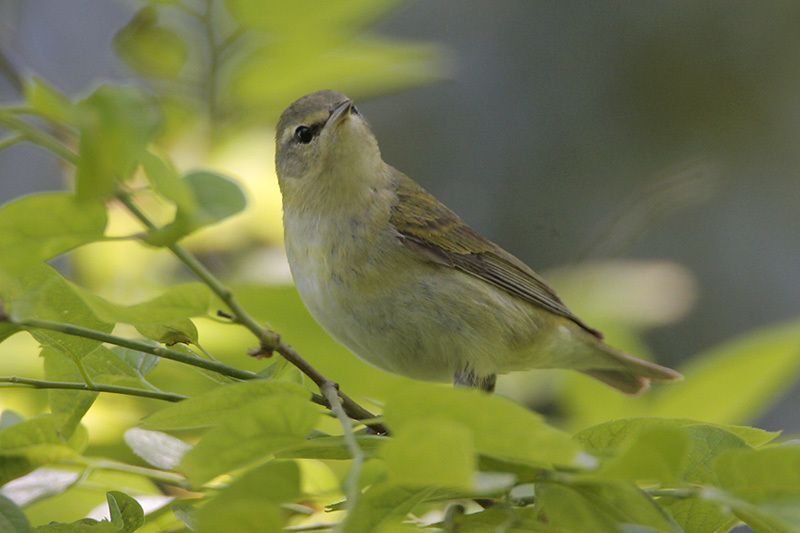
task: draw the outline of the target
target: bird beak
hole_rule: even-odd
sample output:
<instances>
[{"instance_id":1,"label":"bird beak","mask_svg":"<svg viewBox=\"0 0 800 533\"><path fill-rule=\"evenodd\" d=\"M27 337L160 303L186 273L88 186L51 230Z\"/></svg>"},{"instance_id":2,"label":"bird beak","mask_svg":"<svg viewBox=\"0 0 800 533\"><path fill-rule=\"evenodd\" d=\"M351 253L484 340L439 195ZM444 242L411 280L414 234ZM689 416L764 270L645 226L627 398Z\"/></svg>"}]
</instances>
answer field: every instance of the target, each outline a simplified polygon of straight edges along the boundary
<instances>
[{"instance_id":1,"label":"bird beak","mask_svg":"<svg viewBox=\"0 0 800 533\"><path fill-rule=\"evenodd\" d=\"M335 126L344 120L349 116L353 107L353 102L348 99L337 104L332 111L331 114L326 122L326 128L328 125Z\"/></svg>"}]
</instances>

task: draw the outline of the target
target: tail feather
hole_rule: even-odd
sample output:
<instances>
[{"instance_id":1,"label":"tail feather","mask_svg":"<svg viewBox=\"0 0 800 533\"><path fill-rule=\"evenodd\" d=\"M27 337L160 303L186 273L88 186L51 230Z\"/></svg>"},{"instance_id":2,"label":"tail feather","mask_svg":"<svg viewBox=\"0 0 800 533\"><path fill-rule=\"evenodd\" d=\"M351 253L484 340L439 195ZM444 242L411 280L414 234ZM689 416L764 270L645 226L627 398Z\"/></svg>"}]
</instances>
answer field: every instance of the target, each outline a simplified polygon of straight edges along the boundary
<instances>
[{"instance_id":1,"label":"tail feather","mask_svg":"<svg viewBox=\"0 0 800 533\"><path fill-rule=\"evenodd\" d=\"M675 381L684 378L679 372L663 366L618 351L601 342L593 341L592 348L596 351L602 352L606 359L605 364L600 364L595 368L583 369L584 373L617 389L624 393L633 395L640 394L648 389L651 381Z\"/></svg>"}]
</instances>

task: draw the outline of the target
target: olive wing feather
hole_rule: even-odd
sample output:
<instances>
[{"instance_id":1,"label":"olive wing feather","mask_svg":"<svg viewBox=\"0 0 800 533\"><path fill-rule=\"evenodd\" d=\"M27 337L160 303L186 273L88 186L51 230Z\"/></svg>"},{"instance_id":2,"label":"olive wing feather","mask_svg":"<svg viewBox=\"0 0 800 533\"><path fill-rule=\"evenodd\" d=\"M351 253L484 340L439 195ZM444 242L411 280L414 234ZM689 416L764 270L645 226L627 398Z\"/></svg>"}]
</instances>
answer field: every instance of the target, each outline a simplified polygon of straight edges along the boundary
<instances>
[{"instance_id":1,"label":"olive wing feather","mask_svg":"<svg viewBox=\"0 0 800 533\"><path fill-rule=\"evenodd\" d=\"M493 285L517 297L570 320L597 338L602 338L601 334L584 323L569 310L550 287L534 271L521 261L469 227L459 217L407 176L394 170L398 201L393 207L390 220L403 244L431 261L463 272Z\"/></svg>"}]
</instances>

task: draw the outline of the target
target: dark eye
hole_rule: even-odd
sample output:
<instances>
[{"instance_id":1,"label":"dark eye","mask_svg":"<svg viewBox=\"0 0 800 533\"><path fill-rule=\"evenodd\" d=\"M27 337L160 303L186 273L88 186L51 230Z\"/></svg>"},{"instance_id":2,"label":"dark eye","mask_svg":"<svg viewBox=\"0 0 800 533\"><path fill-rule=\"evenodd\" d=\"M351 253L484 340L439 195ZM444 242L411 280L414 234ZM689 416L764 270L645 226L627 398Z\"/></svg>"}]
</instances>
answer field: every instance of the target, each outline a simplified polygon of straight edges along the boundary
<instances>
[{"instance_id":1,"label":"dark eye","mask_svg":"<svg viewBox=\"0 0 800 533\"><path fill-rule=\"evenodd\" d=\"M307 144L313 139L314 133L312 129L306 126L301 125L296 128L294 133L294 137L296 141L303 144Z\"/></svg>"}]
</instances>

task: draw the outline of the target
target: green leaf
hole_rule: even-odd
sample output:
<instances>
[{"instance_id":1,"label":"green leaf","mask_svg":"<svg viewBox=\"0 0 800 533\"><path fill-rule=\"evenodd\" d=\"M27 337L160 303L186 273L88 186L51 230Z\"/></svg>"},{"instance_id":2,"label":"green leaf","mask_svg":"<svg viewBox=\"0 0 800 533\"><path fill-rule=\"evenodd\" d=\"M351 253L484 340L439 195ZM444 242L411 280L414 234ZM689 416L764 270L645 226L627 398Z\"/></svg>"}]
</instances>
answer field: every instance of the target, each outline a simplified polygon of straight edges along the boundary
<instances>
[{"instance_id":1,"label":"green leaf","mask_svg":"<svg viewBox=\"0 0 800 533\"><path fill-rule=\"evenodd\" d=\"M115 346L110 349L121 360L134 370L135 373L144 378L158 365L160 358L154 355L123 347Z\"/></svg>"},{"instance_id":2,"label":"green leaf","mask_svg":"<svg viewBox=\"0 0 800 533\"><path fill-rule=\"evenodd\" d=\"M472 433L469 428L460 423L445 419L427 418L403 424L400 430L382 447L382 454L387 464L389 475L389 480L397 485L412 487L437 486L468 489L472 487L476 461Z\"/></svg>"},{"instance_id":3,"label":"green leaf","mask_svg":"<svg viewBox=\"0 0 800 533\"><path fill-rule=\"evenodd\" d=\"M581 448L570 436L546 424L540 416L506 399L471 390L448 388L416 383L388 395L384 416L390 428L400 435L408 424L414 423L421 417L456 422L471 431L475 448L478 452L498 458L538 465L556 464L577 466L591 460L581 453Z\"/></svg>"},{"instance_id":4,"label":"green leaf","mask_svg":"<svg viewBox=\"0 0 800 533\"><path fill-rule=\"evenodd\" d=\"M136 500L121 492L111 491L106 494L110 517L110 521L98 521L88 518L79 520L70 524L56 523L51 523L45 526L36 527L36 532L59 533L79 533L83 532L92 533L132 533L145 524L144 512Z\"/></svg>"},{"instance_id":5,"label":"green leaf","mask_svg":"<svg viewBox=\"0 0 800 533\"><path fill-rule=\"evenodd\" d=\"M115 352L101 345L82 359L81 362L91 379L99 383L116 384L121 384L134 387L147 388L151 387L138 372L125 361Z\"/></svg>"},{"instance_id":6,"label":"green leaf","mask_svg":"<svg viewBox=\"0 0 800 533\"><path fill-rule=\"evenodd\" d=\"M178 210L174 221L148 234L144 240L148 243L155 246L166 246L205 226L211 225L242 211L246 206L246 199L242 190L236 182L219 174L208 171L198 171L187 174L184 179L193 196L196 207L193 211Z\"/></svg>"},{"instance_id":7,"label":"green leaf","mask_svg":"<svg viewBox=\"0 0 800 533\"><path fill-rule=\"evenodd\" d=\"M59 419L64 421L59 425L59 430L67 439L71 436L83 417L92 405L99 393L87 391L65 390L48 390L48 396L51 413L62 415ZM56 349L45 347L40 354L44 361L45 378L52 381L83 382L83 378L74 361Z\"/></svg>"},{"instance_id":8,"label":"green leaf","mask_svg":"<svg viewBox=\"0 0 800 533\"><path fill-rule=\"evenodd\" d=\"M800 371L800 322L796 321L751 332L742 337L726 343L692 359L689 365L681 370L687 379L663 390L651 412L653 416L674 417L688 417L718 423L740 423L749 421L768 408L795 382Z\"/></svg>"},{"instance_id":9,"label":"green leaf","mask_svg":"<svg viewBox=\"0 0 800 533\"><path fill-rule=\"evenodd\" d=\"M76 117L75 106L70 102L66 96L59 92L41 78L35 76L26 81L24 90L26 99L29 105L40 115L57 124L74 124Z\"/></svg>"},{"instance_id":10,"label":"green leaf","mask_svg":"<svg viewBox=\"0 0 800 533\"><path fill-rule=\"evenodd\" d=\"M277 457L286 458L323 459L346 460L351 459L352 455L342 436L326 436L309 438L297 446L291 447L276 454ZM366 458L374 457L377 453L380 446L386 442L388 438L372 435L356 435L356 441Z\"/></svg>"},{"instance_id":11,"label":"green leaf","mask_svg":"<svg viewBox=\"0 0 800 533\"><path fill-rule=\"evenodd\" d=\"M102 239L107 222L106 207L100 204L84 205L77 202L71 193L52 192L34 194L19 198L0 206L0 264L30 262L48 260L81 245Z\"/></svg>"},{"instance_id":12,"label":"green leaf","mask_svg":"<svg viewBox=\"0 0 800 533\"><path fill-rule=\"evenodd\" d=\"M196 326L186 317L206 315L210 303L211 293L206 285L199 283L190 283L171 287L160 295L144 302L127 306L110 302L78 286L73 287L76 292L100 319L110 323L120 322L134 325L140 333L156 341L171 345L179 342L188 343L199 341Z\"/></svg>"},{"instance_id":13,"label":"green leaf","mask_svg":"<svg viewBox=\"0 0 800 533\"><path fill-rule=\"evenodd\" d=\"M385 526L402 518L413 510L416 506L424 501L436 491L432 488L422 488L414 489L397 486L389 483L381 483L372 486L360 496L355 507L345 520L343 533L359 533L369 531L379 531Z\"/></svg>"},{"instance_id":14,"label":"green leaf","mask_svg":"<svg viewBox=\"0 0 800 533\"><path fill-rule=\"evenodd\" d=\"M219 387L159 410L143 420L140 425L143 429L158 430L181 430L213 427L237 416L240 411L250 405L275 396L282 398L289 395L308 401L311 394L297 384L283 382L271 382L254 380Z\"/></svg>"},{"instance_id":15,"label":"green leaf","mask_svg":"<svg viewBox=\"0 0 800 533\"><path fill-rule=\"evenodd\" d=\"M141 92L132 88L122 87L101 86L79 105L80 142L79 153L80 157L76 173L77 195L80 200L95 200L110 197L115 191L117 181L124 180L130 176L143 154L148 143L154 136L159 125L159 118L154 106Z\"/></svg>"},{"instance_id":16,"label":"green leaf","mask_svg":"<svg viewBox=\"0 0 800 533\"><path fill-rule=\"evenodd\" d=\"M295 462L280 462L272 461L247 472L228 486L198 511L197 516L199 531L204 532L233 531L279 531L284 527L286 519L279 504L291 501L300 496L300 472Z\"/></svg>"},{"instance_id":17,"label":"green leaf","mask_svg":"<svg viewBox=\"0 0 800 533\"><path fill-rule=\"evenodd\" d=\"M219 475L263 459L269 455L302 443L314 426L320 414L318 409L305 397L296 393L276 392L254 400L246 407L238 410L234 416L226 419L219 425L205 434L198 444L183 456L181 466L194 484L199 485Z\"/></svg>"},{"instance_id":18,"label":"green leaf","mask_svg":"<svg viewBox=\"0 0 800 533\"><path fill-rule=\"evenodd\" d=\"M23 272L2 279L4 272L0 272L0 298L6 305L6 312L10 312L12 320L17 321L33 318L73 324L109 333L114 326L98 319L75 291L74 287L50 266L42 264L31 265ZM94 340L58 332L30 327L26 328L33 337L45 346L56 348L75 360L79 360L99 346L100 342Z\"/></svg>"},{"instance_id":19,"label":"green leaf","mask_svg":"<svg viewBox=\"0 0 800 533\"><path fill-rule=\"evenodd\" d=\"M136 326L137 331L144 336L157 342L169 346L173 346L177 344L195 344L199 342L199 334L196 327L192 321L188 319L180 319L159 324L140 324Z\"/></svg>"},{"instance_id":20,"label":"green leaf","mask_svg":"<svg viewBox=\"0 0 800 533\"><path fill-rule=\"evenodd\" d=\"M118 529L114 525L107 521L98 521L89 518L85 518L69 524L59 523L53 522L46 525L36 527L36 533L118 533Z\"/></svg>"},{"instance_id":21,"label":"green leaf","mask_svg":"<svg viewBox=\"0 0 800 533\"><path fill-rule=\"evenodd\" d=\"M111 522L117 530L123 533L132 533L144 524L144 514L142 509L136 500L121 492L115 491L107 492L107 499L110 512Z\"/></svg>"},{"instance_id":22,"label":"green leaf","mask_svg":"<svg viewBox=\"0 0 800 533\"><path fill-rule=\"evenodd\" d=\"M397 4L396 0L349 0L337 2L313 1L307 4L274 4L250 0L227 0L226 5L234 20L244 29L249 30L246 51L231 62L230 75L222 80L220 108L241 121L255 123L261 120L275 121L268 109L282 109L299 95L332 86L356 98L429 82L441 78L446 66L440 49L434 46L379 38L362 34L364 26L386 13ZM293 31L301 26L304 32Z\"/></svg>"},{"instance_id":23,"label":"green leaf","mask_svg":"<svg viewBox=\"0 0 800 533\"><path fill-rule=\"evenodd\" d=\"M659 505L669 513L685 533L704 533L722 531L728 531L739 520L731 514L728 504L722 505L718 502L695 498L674 498L662 497L658 499Z\"/></svg>"},{"instance_id":24,"label":"green leaf","mask_svg":"<svg viewBox=\"0 0 800 533\"><path fill-rule=\"evenodd\" d=\"M735 514L758 530L760 528L766 531L796 531L795 526L800 523L800 446L787 445L756 450L730 450L720 455L714 466L719 482L719 486L732 495L752 505L732 505Z\"/></svg>"},{"instance_id":25,"label":"green leaf","mask_svg":"<svg viewBox=\"0 0 800 533\"><path fill-rule=\"evenodd\" d=\"M602 456L610 457L597 472L590 475L621 479L660 481L668 484L680 480L702 483L714 483L716 478L710 466L716 456L728 449L747 448L747 443L737 434L726 430L725 426L705 424L689 420L677 419L633 418L612 421L588 428L575 435L575 439L588 450Z\"/></svg>"},{"instance_id":26,"label":"green leaf","mask_svg":"<svg viewBox=\"0 0 800 533\"><path fill-rule=\"evenodd\" d=\"M335 84L338 89L354 98L423 84L443 78L443 71L447 70L440 49L433 45L392 41L370 37L353 37L337 32L317 33L314 40L304 39L298 33L291 39L266 41L262 47L252 52L232 68L228 105L245 109L249 112L248 119L275 119L265 114L265 109L282 109L299 96ZM303 15L296 22L305 27Z\"/></svg>"},{"instance_id":27,"label":"green leaf","mask_svg":"<svg viewBox=\"0 0 800 533\"><path fill-rule=\"evenodd\" d=\"M135 454L150 464L159 468L169 470L177 468L185 454L191 447L181 440L161 432L144 430L137 428L131 428L125 432L124 437L125 442Z\"/></svg>"},{"instance_id":28,"label":"green leaf","mask_svg":"<svg viewBox=\"0 0 800 533\"><path fill-rule=\"evenodd\" d=\"M614 458L605 463L596 475L605 479L618 479L623 480L661 482L667 484L675 483L679 475L684 471L688 450L690 444L688 436L684 428L663 426L644 428L636 434L634 438L630 439Z\"/></svg>"},{"instance_id":29,"label":"green leaf","mask_svg":"<svg viewBox=\"0 0 800 533\"><path fill-rule=\"evenodd\" d=\"M98 318L110 323L120 322L135 325L150 325L173 321L188 317L206 315L210 302L210 291L206 285L199 283L188 283L180 285L172 286L160 295L140 303L131 305L124 305L113 303L79 287L75 287L76 291L90 307Z\"/></svg>"},{"instance_id":30,"label":"green leaf","mask_svg":"<svg viewBox=\"0 0 800 533\"><path fill-rule=\"evenodd\" d=\"M45 415L36 418L27 420L0 430L0 485L26 474L40 466L76 456L75 450L71 449L58 432L55 416Z\"/></svg>"},{"instance_id":31,"label":"green leaf","mask_svg":"<svg viewBox=\"0 0 800 533\"><path fill-rule=\"evenodd\" d=\"M114 38L114 48L119 57L137 72L146 76L162 78L176 78L186 62L188 54L188 47L185 41L175 32L158 24L158 13L155 8L148 6L138 11L129 23L118 32Z\"/></svg>"},{"instance_id":32,"label":"green leaf","mask_svg":"<svg viewBox=\"0 0 800 533\"><path fill-rule=\"evenodd\" d=\"M4 496L0 494L0 531L8 533L28 533L31 529L30 525L22 510L17 507L13 502Z\"/></svg>"},{"instance_id":33,"label":"green leaf","mask_svg":"<svg viewBox=\"0 0 800 533\"><path fill-rule=\"evenodd\" d=\"M166 199L174 203L179 211L192 214L197 208L194 195L187 181L182 179L179 173L169 160L159 156L148 150L143 156L141 162L146 175L154 190Z\"/></svg>"},{"instance_id":34,"label":"green leaf","mask_svg":"<svg viewBox=\"0 0 800 533\"><path fill-rule=\"evenodd\" d=\"M677 533L681 531L679 526L651 499L632 484L618 483L593 483L570 486L551 484L537 484L537 507L548 525L550 531L584 531L616 533L634 525L647 527L647 531L655 531Z\"/></svg>"}]
</instances>

